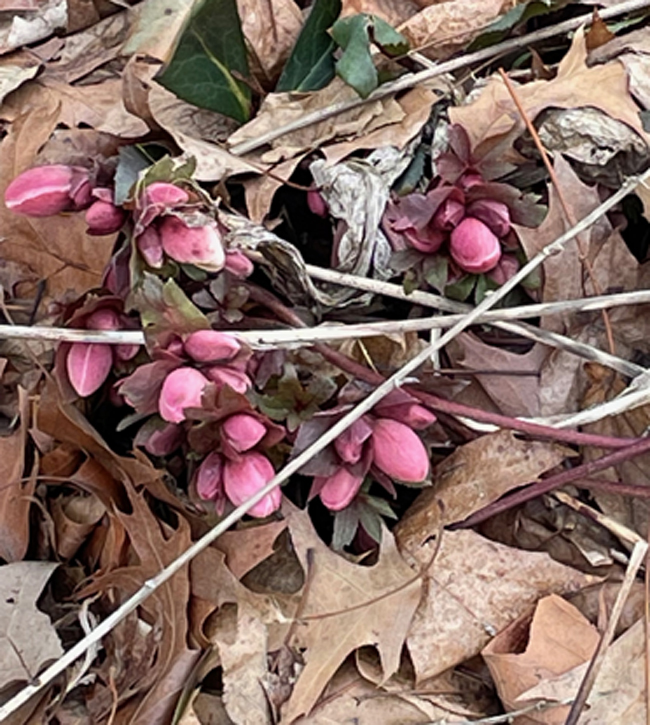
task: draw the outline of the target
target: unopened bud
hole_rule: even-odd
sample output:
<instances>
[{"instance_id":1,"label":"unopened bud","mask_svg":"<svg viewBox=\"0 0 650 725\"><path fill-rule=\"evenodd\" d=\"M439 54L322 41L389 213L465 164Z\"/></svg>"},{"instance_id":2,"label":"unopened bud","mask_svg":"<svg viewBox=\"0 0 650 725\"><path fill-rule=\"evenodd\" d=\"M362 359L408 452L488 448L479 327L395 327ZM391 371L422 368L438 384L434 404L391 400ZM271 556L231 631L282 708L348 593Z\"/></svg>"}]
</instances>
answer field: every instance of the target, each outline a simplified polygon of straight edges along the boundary
<instances>
[{"instance_id":1,"label":"unopened bud","mask_svg":"<svg viewBox=\"0 0 650 725\"><path fill-rule=\"evenodd\" d=\"M182 264L191 264L207 270L215 272L221 270L225 264L225 253L216 224L212 221L200 226L189 226L175 216L167 216L160 225L159 231L164 251L169 257Z\"/></svg>"},{"instance_id":2,"label":"unopened bud","mask_svg":"<svg viewBox=\"0 0 650 725\"><path fill-rule=\"evenodd\" d=\"M484 223L473 217L467 217L451 232L450 243L451 256L459 267L465 271L476 274L486 272L494 268L501 257L501 249L498 238L494 234Z\"/></svg>"},{"instance_id":3,"label":"unopened bud","mask_svg":"<svg viewBox=\"0 0 650 725\"><path fill-rule=\"evenodd\" d=\"M372 438L373 454L373 462L380 470L392 479L409 483L418 483L425 480L429 471L429 456L423 443L414 431L406 425L391 419L379 418L375 422Z\"/></svg>"},{"instance_id":4,"label":"unopened bud","mask_svg":"<svg viewBox=\"0 0 650 725\"><path fill-rule=\"evenodd\" d=\"M314 479L314 487L319 490L319 495L324 505L329 509L335 511L339 511L345 508L350 504L357 494L363 482L364 477L359 475L352 474L346 467L341 466L335 473L327 477L318 477Z\"/></svg>"},{"instance_id":5,"label":"unopened bud","mask_svg":"<svg viewBox=\"0 0 650 725\"><path fill-rule=\"evenodd\" d=\"M194 360L198 362L214 362L230 360L237 355L241 348L241 345L233 335L215 330L206 330L193 331L186 339L184 343L185 352Z\"/></svg>"},{"instance_id":6,"label":"unopened bud","mask_svg":"<svg viewBox=\"0 0 650 725\"><path fill-rule=\"evenodd\" d=\"M255 451L251 451L241 455L237 461L226 460L224 467L223 478L226 495L235 506L239 506L265 486L274 477L275 472L269 460L263 455ZM248 510L248 514L255 517L266 517L278 509L281 504L282 495L279 487L276 487L261 500Z\"/></svg>"},{"instance_id":7,"label":"unopened bud","mask_svg":"<svg viewBox=\"0 0 650 725\"><path fill-rule=\"evenodd\" d=\"M255 417L248 414L242 413L233 415L227 418L223 425L223 434L227 442L236 452L241 453L250 450L266 436L267 428Z\"/></svg>"},{"instance_id":8,"label":"unopened bud","mask_svg":"<svg viewBox=\"0 0 650 725\"><path fill-rule=\"evenodd\" d=\"M66 368L69 380L75 391L82 397L86 397L97 391L109 375L113 361L112 351L109 345L96 343L73 343L70 347L66 360Z\"/></svg>"},{"instance_id":9,"label":"unopened bud","mask_svg":"<svg viewBox=\"0 0 650 725\"><path fill-rule=\"evenodd\" d=\"M16 213L36 217L46 217L65 211L74 211L87 207L91 202L91 186L88 172L85 168L63 165L48 165L32 168L22 173L11 182L5 192L5 203L8 209Z\"/></svg>"},{"instance_id":10,"label":"unopened bud","mask_svg":"<svg viewBox=\"0 0 650 725\"><path fill-rule=\"evenodd\" d=\"M158 404L161 417L168 422L179 423L185 419L185 409L190 408L197 408L201 406L203 390L209 381L197 369L186 367L180 367L168 374L163 383L161 390Z\"/></svg>"}]
</instances>

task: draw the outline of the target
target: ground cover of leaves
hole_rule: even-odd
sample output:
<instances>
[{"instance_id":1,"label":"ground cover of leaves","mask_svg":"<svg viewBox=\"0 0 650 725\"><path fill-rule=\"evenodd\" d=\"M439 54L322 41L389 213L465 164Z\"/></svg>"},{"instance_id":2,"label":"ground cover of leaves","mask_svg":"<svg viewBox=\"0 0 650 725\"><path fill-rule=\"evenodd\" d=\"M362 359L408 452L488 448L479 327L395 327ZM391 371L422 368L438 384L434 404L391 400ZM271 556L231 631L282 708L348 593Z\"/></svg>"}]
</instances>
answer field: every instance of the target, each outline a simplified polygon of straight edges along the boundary
<instances>
[{"instance_id":1,"label":"ground cover of leaves","mask_svg":"<svg viewBox=\"0 0 650 725\"><path fill-rule=\"evenodd\" d=\"M187 0L177 3L8 0L0 5L0 375L0 721L9 723L198 725L480 723L631 725L647 722L646 592L636 562L650 527L647 367L650 354L648 262L650 207L647 180L619 198L614 197L649 166L650 56L647 3L381 0ZM578 222L611 201L603 212L527 274L521 269ZM139 600L95 643L87 635L134 596ZM482 318L440 343L443 332L492 299ZM78 642L85 651L53 678L46 673ZM384 396L376 392L393 374L401 378Z\"/></svg>"}]
</instances>

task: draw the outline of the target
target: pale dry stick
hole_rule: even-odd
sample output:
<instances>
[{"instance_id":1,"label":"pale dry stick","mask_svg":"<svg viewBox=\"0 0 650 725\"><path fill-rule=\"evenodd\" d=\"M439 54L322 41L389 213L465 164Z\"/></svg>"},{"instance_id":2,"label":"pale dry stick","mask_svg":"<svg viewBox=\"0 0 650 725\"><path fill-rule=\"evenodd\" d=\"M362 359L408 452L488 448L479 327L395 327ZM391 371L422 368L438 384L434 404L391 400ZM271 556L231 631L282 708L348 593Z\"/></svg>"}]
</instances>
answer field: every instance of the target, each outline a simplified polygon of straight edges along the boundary
<instances>
[{"instance_id":1,"label":"pale dry stick","mask_svg":"<svg viewBox=\"0 0 650 725\"><path fill-rule=\"evenodd\" d=\"M446 332L433 344L429 345L377 388L329 429L315 442L292 460L261 489L238 507L155 576L145 582L141 588L59 659L28 685L0 707L0 722L5 720L74 662L141 604L154 591L187 565L196 556L244 516L247 511L301 468L389 393L397 388L428 359L433 351L446 345L457 335L473 323L485 312L506 296L517 284L537 268L551 254L559 250L584 229L595 222L618 201L616 193L588 215L575 226L543 249L500 288L481 302L461 320ZM627 181L620 191L627 193L650 177L649 169L641 177Z\"/></svg>"},{"instance_id":2,"label":"pale dry stick","mask_svg":"<svg viewBox=\"0 0 650 725\"><path fill-rule=\"evenodd\" d=\"M601 668L608 648L613 639L622 611L638 572L646 557L648 550L648 543L639 536L637 541L634 545L625 574L615 601L609 620L583 678L564 725L577 725L579 719Z\"/></svg>"},{"instance_id":3,"label":"pale dry stick","mask_svg":"<svg viewBox=\"0 0 650 725\"><path fill-rule=\"evenodd\" d=\"M555 170L537 132L514 87L503 68L499 68L499 73L507 90L511 97L539 153L546 168L567 222L571 228L575 225L576 219L567 202L562 188L556 175ZM588 257L588 251L579 234L576 238L581 264L586 270L596 295L602 294L602 290L596 278L593 266ZM615 346L611 321L606 310L601 311L611 355L615 353Z\"/></svg>"},{"instance_id":4,"label":"pale dry stick","mask_svg":"<svg viewBox=\"0 0 650 725\"><path fill-rule=\"evenodd\" d=\"M591 24L593 15L587 14L563 22L551 27L541 29L517 38L510 39L496 45L443 62L419 72L405 75L394 81L381 86L365 99L357 98L333 104L327 108L304 115L300 118L270 131L256 138L235 145L228 151L235 155L244 155L270 143L280 137L348 111L426 82L434 78L524 47L555 36L575 30L581 26ZM628 0L614 6L601 9L599 13L601 18L605 20L627 13L650 7L650 0Z\"/></svg>"},{"instance_id":5,"label":"pale dry stick","mask_svg":"<svg viewBox=\"0 0 650 725\"><path fill-rule=\"evenodd\" d=\"M453 725L506 725L513 722L514 718L535 713L548 711L548 710L569 705L573 702L572 698L559 701L552 701L542 700L518 710L503 714L494 716L490 716L474 720L454 721ZM444 719L425 723L425 725L450 725L448 720Z\"/></svg>"},{"instance_id":6,"label":"pale dry stick","mask_svg":"<svg viewBox=\"0 0 650 725\"><path fill-rule=\"evenodd\" d=\"M399 285L309 266L316 279L320 274L331 275L327 280L388 296L435 308L455 311L448 315L393 321L386 321L352 324L331 324L297 329L263 330L228 330L228 332L255 349L273 349L283 346L295 346L375 336L381 334L401 333L451 327L472 307L431 293L418 291L408 294ZM475 322L482 324L492 324L534 317L555 315L570 311L585 312L621 306L650 303L650 289L631 292L561 301L531 304L488 311ZM142 345L146 342L142 330L95 330L29 325L0 325L0 339L22 339L54 342Z\"/></svg>"}]
</instances>

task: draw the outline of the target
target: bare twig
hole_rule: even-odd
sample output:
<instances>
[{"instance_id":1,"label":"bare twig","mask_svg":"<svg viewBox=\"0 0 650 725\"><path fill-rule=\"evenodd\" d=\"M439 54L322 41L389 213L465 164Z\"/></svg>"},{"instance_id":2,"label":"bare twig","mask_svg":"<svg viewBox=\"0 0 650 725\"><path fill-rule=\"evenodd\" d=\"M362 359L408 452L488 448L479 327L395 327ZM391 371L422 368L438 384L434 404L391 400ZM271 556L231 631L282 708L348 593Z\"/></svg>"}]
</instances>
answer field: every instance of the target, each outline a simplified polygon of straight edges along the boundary
<instances>
[{"instance_id":1,"label":"bare twig","mask_svg":"<svg viewBox=\"0 0 650 725\"><path fill-rule=\"evenodd\" d=\"M535 713L544 712L548 710L569 705L574 701L571 698L566 700L554 701L543 700L518 710L499 715L486 717L473 720L454 721L454 725L501 725L511 723L518 717ZM447 725L448 721L445 719L431 722L425 725Z\"/></svg>"},{"instance_id":2,"label":"bare twig","mask_svg":"<svg viewBox=\"0 0 650 725\"><path fill-rule=\"evenodd\" d=\"M357 98L333 104L327 108L303 115L299 119L272 130L256 138L235 145L229 151L235 155L243 155L262 147L287 134L333 117L347 111L375 101L426 82L434 78L495 57L511 51L526 47L543 40L576 30L579 26L592 24L592 14L585 14L558 24L541 29L532 33L508 40L490 47L437 64L420 72L403 76L393 82L384 84L366 98ZM629 0L601 10L600 17L605 20L642 9L650 6L650 0Z\"/></svg>"}]
</instances>

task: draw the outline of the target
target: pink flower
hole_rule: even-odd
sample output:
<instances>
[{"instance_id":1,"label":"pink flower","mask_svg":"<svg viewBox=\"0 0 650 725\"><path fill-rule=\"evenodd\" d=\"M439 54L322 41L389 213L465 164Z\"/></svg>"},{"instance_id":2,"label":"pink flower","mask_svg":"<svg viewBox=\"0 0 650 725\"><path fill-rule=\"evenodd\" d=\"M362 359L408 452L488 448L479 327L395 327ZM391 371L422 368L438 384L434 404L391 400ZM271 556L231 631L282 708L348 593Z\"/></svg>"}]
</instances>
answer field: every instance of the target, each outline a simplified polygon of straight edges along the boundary
<instances>
[{"instance_id":1,"label":"pink flower","mask_svg":"<svg viewBox=\"0 0 650 725\"><path fill-rule=\"evenodd\" d=\"M204 371L209 380L214 382L219 390L225 385L229 385L236 393L244 394L248 389L252 387L252 382L246 373L230 367L216 366L208 368Z\"/></svg>"},{"instance_id":2,"label":"pink flower","mask_svg":"<svg viewBox=\"0 0 650 725\"><path fill-rule=\"evenodd\" d=\"M168 374L163 383L158 403L159 411L162 418L168 422L179 423L185 419L185 409L201 407L203 390L209 382L205 376L193 368L182 367L174 370Z\"/></svg>"},{"instance_id":3,"label":"pink flower","mask_svg":"<svg viewBox=\"0 0 650 725\"><path fill-rule=\"evenodd\" d=\"M450 245L451 256L454 260L464 271L477 274L489 271L496 266L501 256L501 247L498 239L494 234L484 223L473 217L467 217L451 232Z\"/></svg>"},{"instance_id":4,"label":"pink flower","mask_svg":"<svg viewBox=\"0 0 650 725\"><path fill-rule=\"evenodd\" d=\"M108 235L119 231L123 225L125 220L125 213L123 209L108 201L98 200L92 203L85 213L85 219L88 226L88 233L91 235Z\"/></svg>"},{"instance_id":5,"label":"pink flower","mask_svg":"<svg viewBox=\"0 0 650 725\"><path fill-rule=\"evenodd\" d=\"M465 215L465 207L463 203L454 199L449 198L442 203L436 212L433 218L433 224L435 228L441 231L450 231L458 225Z\"/></svg>"},{"instance_id":6,"label":"pink flower","mask_svg":"<svg viewBox=\"0 0 650 725\"><path fill-rule=\"evenodd\" d=\"M307 192L307 201L310 212L323 218L327 217L329 210L328 204L317 189L313 189Z\"/></svg>"},{"instance_id":7,"label":"pink flower","mask_svg":"<svg viewBox=\"0 0 650 725\"><path fill-rule=\"evenodd\" d=\"M265 437L267 431L266 426L255 417L251 415L243 413L239 413L228 417L223 424L222 430L226 441L236 452L241 453L251 449Z\"/></svg>"},{"instance_id":8,"label":"pink flower","mask_svg":"<svg viewBox=\"0 0 650 725\"><path fill-rule=\"evenodd\" d=\"M372 438L373 462L386 475L396 480L411 483L417 483L425 480L429 471L429 456L423 443L413 430L406 425L397 421L385 418L380 418L375 421Z\"/></svg>"},{"instance_id":9,"label":"pink flower","mask_svg":"<svg viewBox=\"0 0 650 725\"><path fill-rule=\"evenodd\" d=\"M241 345L233 335L226 333L210 329L205 329L191 333L186 339L184 343L184 350L192 359L198 362L214 362L230 360L236 356L241 349Z\"/></svg>"},{"instance_id":10,"label":"pink flower","mask_svg":"<svg viewBox=\"0 0 650 725\"><path fill-rule=\"evenodd\" d=\"M363 451L364 444L372 434L372 428L363 417L355 422L334 440L334 448L343 462L351 464L355 464L361 459Z\"/></svg>"},{"instance_id":11,"label":"pink flower","mask_svg":"<svg viewBox=\"0 0 650 725\"><path fill-rule=\"evenodd\" d=\"M224 465L223 478L225 492L229 499L235 506L239 506L265 486L275 475L273 467L268 459L261 454L254 451L245 453L236 461L227 460ZM279 508L282 496L280 489L276 487L261 500L248 510L248 514L255 517L266 517Z\"/></svg>"},{"instance_id":12,"label":"pink flower","mask_svg":"<svg viewBox=\"0 0 650 725\"><path fill-rule=\"evenodd\" d=\"M350 504L357 494L363 482L364 476L356 475L352 474L346 467L341 466L335 473L327 477L318 477L314 479L314 488L319 491L319 495L324 505L331 510L335 511L339 511L345 508Z\"/></svg>"},{"instance_id":13,"label":"pink flower","mask_svg":"<svg viewBox=\"0 0 650 725\"><path fill-rule=\"evenodd\" d=\"M225 264L225 253L220 235L215 222L211 221L199 226L189 226L180 219L174 216L167 216L160 224L159 230L163 248L166 254L179 263L191 264L213 272L221 270Z\"/></svg>"},{"instance_id":14,"label":"pink flower","mask_svg":"<svg viewBox=\"0 0 650 725\"><path fill-rule=\"evenodd\" d=\"M87 207L91 202L91 185L88 171L84 168L64 165L47 165L33 168L22 173L11 182L5 192L5 203L7 208L19 214L36 217L46 217L65 211L74 211Z\"/></svg>"},{"instance_id":15,"label":"pink flower","mask_svg":"<svg viewBox=\"0 0 650 725\"><path fill-rule=\"evenodd\" d=\"M76 392L82 397L87 397L99 389L109 375L113 361L113 354L110 346L105 344L91 343L73 343L70 347L66 360L66 367L70 383Z\"/></svg>"},{"instance_id":16,"label":"pink flower","mask_svg":"<svg viewBox=\"0 0 650 725\"><path fill-rule=\"evenodd\" d=\"M145 228L143 232L136 237L136 245L146 264L155 269L161 268L164 260L164 254L161 237L156 227L152 225Z\"/></svg>"},{"instance_id":17,"label":"pink flower","mask_svg":"<svg viewBox=\"0 0 650 725\"><path fill-rule=\"evenodd\" d=\"M189 194L183 189L173 184L165 182L155 182L146 187L140 199L139 205L142 211L138 219L137 232L147 227L159 216L163 214L167 211L179 205L186 204L189 200Z\"/></svg>"},{"instance_id":18,"label":"pink flower","mask_svg":"<svg viewBox=\"0 0 650 725\"><path fill-rule=\"evenodd\" d=\"M225 265L225 269L235 276L242 278L248 277L254 270L254 266L250 259L239 250L226 251Z\"/></svg>"},{"instance_id":19,"label":"pink flower","mask_svg":"<svg viewBox=\"0 0 650 725\"><path fill-rule=\"evenodd\" d=\"M180 444L182 440L182 430L177 424L167 423L163 428L159 428L150 432L147 438L141 443L147 452L155 456L164 456L173 452Z\"/></svg>"},{"instance_id":20,"label":"pink flower","mask_svg":"<svg viewBox=\"0 0 650 725\"><path fill-rule=\"evenodd\" d=\"M198 470L196 482L196 487L199 497L205 500L214 500L223 488L223 479L224 461L222 456L218 453L212 452L202 462Z\"/></svg>"},{"instance_id":21,"label":"pink flower","mask_svg":"<svg viewBox=\"0 0 650 725\"><path fill-rule=\"evenodd\" d=\"M470 204L467 210L468 215L481 221L498 237L503 237L510 231L511 223L509 209L507 205L499 201L491 199L480 199Z\"/></svg>"},{"instance_id":22,"label":"pink flower","mask_svg":"<svg viewBox=\"0 0 650 725\"><path fill-rule=\"evenodd\" d=\"M95 311L86 318L85 325L86 328L92 330L115 330L119 329L120 325L118 314L114 310L107 308L103 308Z\"/></svg>"}]
</instances>

